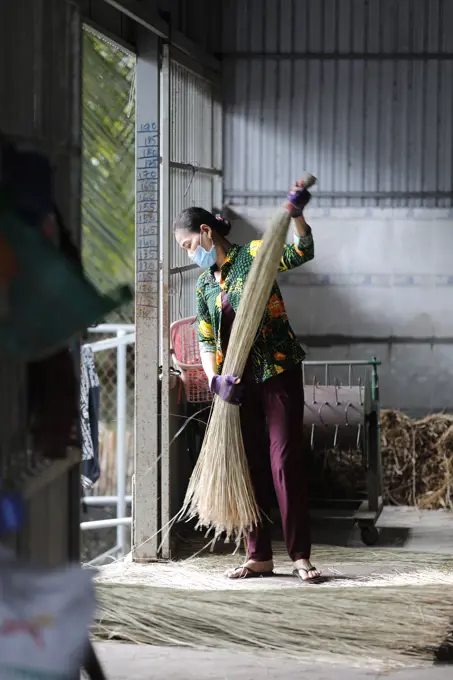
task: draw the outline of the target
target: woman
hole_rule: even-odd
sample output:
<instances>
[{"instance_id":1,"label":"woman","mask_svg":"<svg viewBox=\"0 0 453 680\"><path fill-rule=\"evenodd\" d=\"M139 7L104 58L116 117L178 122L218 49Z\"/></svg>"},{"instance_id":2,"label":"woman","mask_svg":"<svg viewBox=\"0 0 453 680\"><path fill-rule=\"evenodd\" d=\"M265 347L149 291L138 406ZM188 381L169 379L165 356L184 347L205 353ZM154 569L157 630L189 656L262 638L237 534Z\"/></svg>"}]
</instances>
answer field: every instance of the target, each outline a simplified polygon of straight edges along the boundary
<instances>
[{"instance_id":1,"label":"woman","mask_svg":"<svg viewBox=\"0 0 453 680\"><path fill-rule=\"evenodd\" d=\"M256 337L242 379L221 374L232 326L252 263L262 241L253 241L243 246L233 245L226 239L231 227L227 221L201 208L185 209L174 222L175 238L193 262L205 269L198 280L197 293L199 339L203 367L209 381L211 391L227 401L241 405L241 428L257 503L262 513L262 522L247 535L247 562L227 573L229 578L253 578L273 575L270 515L272 499L272 477L280 509L286 546L294 567L293 574L305 582L317 579L321 573L310 563L311 541L307 486L302 444L304 400L301 364L306 356L290 327L278 284L274 283L259 332ZM296 183L290 191L288 209L294 221L294 244L285 246L280 265L281 273L299 266L315 257L311 230L304 219L303 210L310 199L310 194Z\"/></svg>"}]
</instances>

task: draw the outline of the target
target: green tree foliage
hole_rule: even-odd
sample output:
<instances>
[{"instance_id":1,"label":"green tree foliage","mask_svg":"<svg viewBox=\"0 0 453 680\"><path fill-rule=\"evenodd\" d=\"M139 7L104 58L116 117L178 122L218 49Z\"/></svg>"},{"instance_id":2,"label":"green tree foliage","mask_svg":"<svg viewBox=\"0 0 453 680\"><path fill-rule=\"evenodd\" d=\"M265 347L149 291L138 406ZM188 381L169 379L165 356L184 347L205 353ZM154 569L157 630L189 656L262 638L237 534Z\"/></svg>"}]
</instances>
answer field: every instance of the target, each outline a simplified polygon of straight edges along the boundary
<instances>
[{"instance_id":1,"label":"green tree foliage","mask_svg":"<svg viewBox=\"0 0 453 680\"><path fill-rule=\"evenodd\" d=\"M135 143L135 58L89 31L85 29L83 40L83 179L82 187L83 256L86 273L99 289L107 291L119 283L134 283L134 223L135 189L134 185Z\"/></svg>"}]
</instances>

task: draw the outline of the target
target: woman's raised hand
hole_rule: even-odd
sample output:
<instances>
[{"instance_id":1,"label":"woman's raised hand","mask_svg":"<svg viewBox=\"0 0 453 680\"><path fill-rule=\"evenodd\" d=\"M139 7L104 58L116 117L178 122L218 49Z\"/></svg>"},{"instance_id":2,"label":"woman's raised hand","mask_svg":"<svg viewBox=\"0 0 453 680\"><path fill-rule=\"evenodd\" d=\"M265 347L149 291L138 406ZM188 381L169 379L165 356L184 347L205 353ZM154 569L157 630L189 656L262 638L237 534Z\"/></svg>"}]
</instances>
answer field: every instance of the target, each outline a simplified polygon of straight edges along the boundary
<instances>
[{"instance_id":1,"label":"woman's raised hand","mask_svg":"<svg viewBox=\"0 0 453 680\"><path fill-rule=\"evenodd\" d=\"M293 218L301 215L305 207L311 199L311 195L309 191L305 188L303 183L296 182L290 189L287 197L289 202L287 208Z\"/></svg>"}]
</instances>

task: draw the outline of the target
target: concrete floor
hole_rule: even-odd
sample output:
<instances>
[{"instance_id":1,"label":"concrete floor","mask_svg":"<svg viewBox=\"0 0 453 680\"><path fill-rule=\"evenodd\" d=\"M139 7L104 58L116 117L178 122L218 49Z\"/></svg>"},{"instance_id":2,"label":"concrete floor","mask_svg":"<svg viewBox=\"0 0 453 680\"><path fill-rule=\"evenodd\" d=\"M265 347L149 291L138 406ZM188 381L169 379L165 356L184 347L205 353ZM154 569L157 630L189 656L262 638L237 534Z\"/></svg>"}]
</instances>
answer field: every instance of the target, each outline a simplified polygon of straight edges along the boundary
<instances>
[{"instance_id":1,"label":"concrete floor","mask_svg":"<svg viewBox=\"0 0 453 680\"><path fill-rule=\"evenodd\" d=\"M110 642L96 644L96 648L108 680L197 680L289 680L368 680L372 678L383 677L393 680L453 680L453 666L419 668L395 672L381 676L374 671L368 672L342 666L333 666L323 665L309 666L281 658L272 658L219 651L192 650L177 648L140 646Z\"/></svg>"},{"instance_id":2,"label":"concrete floor","mask_svg":"<svg viewBox=\"0 0 453 680\"><path fill-rule=\"evenodd\" d=\"M108 680L130 679L171 680L260 680L265 677L286 680L357 680L380 677L375 671L356 670L344 664L337 666L319 664L310 666L284 658L210 650L129 645L113 642L96 644ZM407 552L445 555L447 560L453 557L453 513L440 511L426 512L403 508L389 508L384 511L379 523L381 538L379 546L369 548L369 559L365 555L358 533L349 525L334 523L315 527L315 541L318 545L357 548L361 569L375 568L387 561L386 551L391 548ZM394 680L430 680L453 679L453 665L447 666L433 666L394 672L384 675Z\"/></svg>"}]
</instances>

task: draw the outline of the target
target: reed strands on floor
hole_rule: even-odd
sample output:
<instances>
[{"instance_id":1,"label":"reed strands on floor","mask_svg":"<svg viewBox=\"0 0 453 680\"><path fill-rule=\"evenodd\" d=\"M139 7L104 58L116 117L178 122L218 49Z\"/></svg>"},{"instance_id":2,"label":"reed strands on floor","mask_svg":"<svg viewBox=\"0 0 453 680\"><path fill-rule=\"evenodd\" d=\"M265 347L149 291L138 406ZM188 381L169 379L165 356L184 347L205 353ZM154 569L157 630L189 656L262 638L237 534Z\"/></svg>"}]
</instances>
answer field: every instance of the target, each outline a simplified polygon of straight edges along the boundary
<instances>
[{"instance_id":1,"label":"reed strands on floor","mask_svg":"<svg viewBox=\"0 0 453 680\"><path fill-rule=\"evenodd\" d=\"M215 397L211 415L199 457L189 483L181 515L191 519L197 517L199 526L213 531L215 537L224 534L229 538L235 537L238 543L245 531L259 523L259 511L254 496L241 433L239 408ZM289 213L282 207L275 213L251 268L233 326L223 370L223 374L242 377L245 365L261 322L267 300L276 277L290 221Z\"/></svg>"},{"instance_id":2,"label":"reed strands on floor","mask_svg":"<svg viewBox=\"0 0 453 680\"><path fill-rule=\"evenodd\" d=\"M331 590L302 585L297 589L250 591L242 588L226 591L196 591L100 583L97 586L98 612L93 632L96 639L119 639L143 644L224 648L236 651L262 650L299 659L346 656L349 662L372 667L398 667L408 663L408 657L420 661L433 660L439 646L448 636L453 610L453 592L444 586L357 588Z\"/></svg>"}]
</instances>

